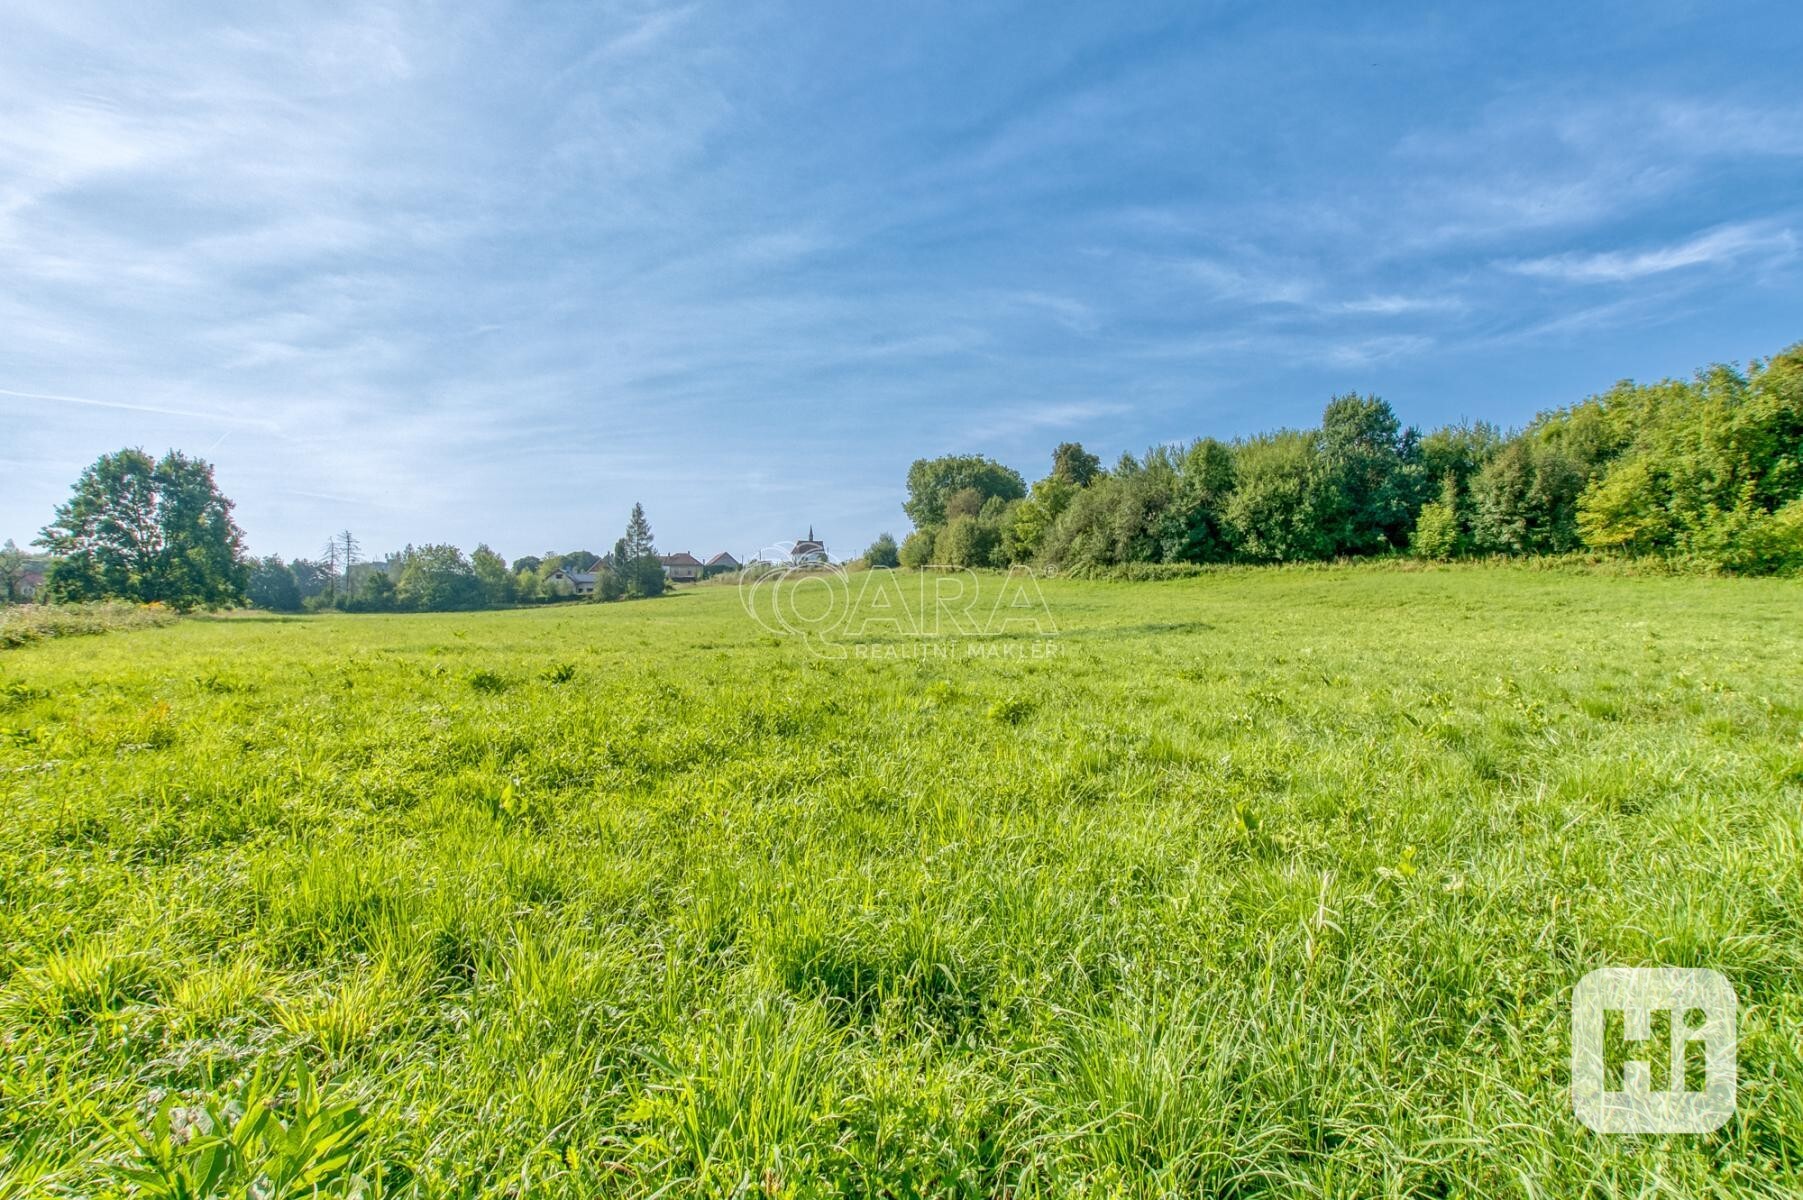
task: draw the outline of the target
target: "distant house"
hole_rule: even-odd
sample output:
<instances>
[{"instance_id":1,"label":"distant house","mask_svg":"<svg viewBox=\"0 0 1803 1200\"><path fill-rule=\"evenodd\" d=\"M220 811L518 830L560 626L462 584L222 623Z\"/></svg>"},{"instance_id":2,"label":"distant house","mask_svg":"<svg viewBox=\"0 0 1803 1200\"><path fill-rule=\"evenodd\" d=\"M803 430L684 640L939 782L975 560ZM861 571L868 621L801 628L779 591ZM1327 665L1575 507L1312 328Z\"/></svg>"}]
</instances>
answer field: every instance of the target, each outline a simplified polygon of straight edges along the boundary
<instances>
[{"instance_id":1,"label":"distant house","mask_svg":"<svg viewBox=\"0 0 1803 1200\"><path fill-rule=\"evenodd\" d=\"M790 560L793 565L820 565L829 562L825 544L817 539L810 525L807 537L794 543L790 552Z\"/></svg>"},{"instance_id":2,"label":"distant house","mask_svg":"<svg viewBox=\"0 0 1803 1200\"><path fill-rule=\"evenodd\" d=\"M710 576L715 574L732 572L741 569L741 564L729 552L720 552L708 559L704 566L704 574Z\"/></svg>"},{"instance_id":3,"label":"distant house","mask_svg":"<svg viewBox=\"0 0 1803 1200\"><path fill-rule=\"evenodd\" d=\"M688 552L684 551L669 555L660 556L660 562L668 579L673 582L691 582L698 581L703 577L704 564Z\"/></svg>"},{"instance_id":4,"label":"distant house","mask_svg":"<svg viewBox=\"0 0 1803 1200\"><path fill-rule=\"evenodd\" d=\"M585 596L593 594L598 576L598 571L581 572L559 568L548 577L548 581L556 590L562 590L563 585L568 585L576 596Z\"/></svg>"},{"instance_id":5,"label":"distant house","mask_svg":"<svg viewBox=\"0 0 1803 1200\"><path fill-rule=\"evenodd\" d=\"M672 582L695 582L718 570L736 570L739 565L729 554L718 554L706 564L686 551L658 557L666 578ZM608 555L595 562L590 571L581 571L565 568L556 569L546 578L553 590L564 594L587 597L594 594L601 574L611 566L612 555Z\"/></svg>"}]
</instances>

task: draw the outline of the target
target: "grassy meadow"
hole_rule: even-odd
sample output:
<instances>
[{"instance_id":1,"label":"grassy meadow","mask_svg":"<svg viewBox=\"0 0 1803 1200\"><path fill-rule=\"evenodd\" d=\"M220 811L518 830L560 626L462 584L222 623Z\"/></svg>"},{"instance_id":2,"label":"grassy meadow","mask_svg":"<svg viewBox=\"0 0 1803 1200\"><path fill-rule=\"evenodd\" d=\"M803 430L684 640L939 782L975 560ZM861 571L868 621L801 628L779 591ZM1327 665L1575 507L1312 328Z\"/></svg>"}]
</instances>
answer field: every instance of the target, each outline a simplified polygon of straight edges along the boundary
<instances>
[{"instance_id":1,"label":"grassy meadow","mask_svg":"<svg viewBox=\"0 0 1803 1200\"><path fill-rule=\"evenodd\" d=\"M0 654L0 1196L125 1194L517 1196L1496 1197L1798 1195L1803 1174L1803 584L1774 580L1647 578L1513 566L1227 570L1173 583L1044 582L1055 632L921 639L883 630L844 658L753 623L731 587L701 586L655 601L450 615L190 618L166 627L36 642ZM1568 1100L1570 992L1585 971L1603 964L1709 966L1730 976L1742 1004L1738 1115L1704 1136L1597 1136L1575 1123Z\"/></svg>"}]
</instances>

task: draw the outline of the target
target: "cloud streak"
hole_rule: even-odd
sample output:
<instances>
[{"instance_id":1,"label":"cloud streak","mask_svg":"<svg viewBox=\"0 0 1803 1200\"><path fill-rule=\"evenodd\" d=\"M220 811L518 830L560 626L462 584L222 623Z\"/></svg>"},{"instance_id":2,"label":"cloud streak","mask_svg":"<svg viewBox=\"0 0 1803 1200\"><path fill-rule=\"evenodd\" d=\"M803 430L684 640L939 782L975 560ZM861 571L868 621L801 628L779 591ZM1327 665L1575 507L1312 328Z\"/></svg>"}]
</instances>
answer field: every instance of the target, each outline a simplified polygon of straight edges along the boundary
<instances>
[{"instance_id":1,"label":"cloud streak","mask_svg":"<svg viewBox=\"0 0 1803 1200\"><path fill-rule=\"evenodd\" d=\"M18 400L38 401L58 405L68 405L183 418L206 422L268 429L273 427L268 421L242 418L226 414L153 405L61 395L27 392L0 388L0 396Z\"/></svg>"},{"instance_id":2,"label":"cloud streak","mask_svg":"<svg viewBox=\"0 0 1803 1200\"><path fill-rule=\"evenodd\" d=\"M1683 241L1643 250L1563 254L1501 264L1503 269L1519 275L1577 283L1624 283L1689 268L1731 265L1753 254L1768 258L1788 258L1796 252L1797 238L1788 228L1775 228L1762 224L1740 224L1716 228Z\"/></svg>"}]
</instances>

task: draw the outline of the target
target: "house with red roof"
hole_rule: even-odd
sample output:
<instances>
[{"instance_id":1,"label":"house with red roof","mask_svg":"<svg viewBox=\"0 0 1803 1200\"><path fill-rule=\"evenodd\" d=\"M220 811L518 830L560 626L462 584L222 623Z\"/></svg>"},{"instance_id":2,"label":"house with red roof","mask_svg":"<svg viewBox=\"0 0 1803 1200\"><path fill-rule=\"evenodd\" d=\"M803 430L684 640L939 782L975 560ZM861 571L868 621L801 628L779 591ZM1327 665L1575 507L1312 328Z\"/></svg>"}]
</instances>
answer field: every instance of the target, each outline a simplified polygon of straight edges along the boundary
<instances>
[{"instance_id":1,"label":"house with red roof","mask_svg":"<svg viewBox=\"0 0 1803 1200\"><path fill-rule=\"evenodd\" d=\"M666 576L671 582L698 582L703 576L705 568L703 563L691 554L685 551L658 557Z\"/></svg>"}]
</instances>

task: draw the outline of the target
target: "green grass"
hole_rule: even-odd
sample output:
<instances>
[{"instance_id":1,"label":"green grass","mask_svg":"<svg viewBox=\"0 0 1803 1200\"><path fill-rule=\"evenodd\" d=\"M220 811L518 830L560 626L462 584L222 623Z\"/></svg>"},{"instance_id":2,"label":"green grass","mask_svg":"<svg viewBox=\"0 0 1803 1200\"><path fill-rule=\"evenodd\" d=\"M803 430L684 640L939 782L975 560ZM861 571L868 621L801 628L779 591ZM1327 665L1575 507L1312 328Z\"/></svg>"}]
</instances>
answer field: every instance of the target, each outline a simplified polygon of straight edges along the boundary
<instances>
[{"instance_id":1,"label":"green grass","mask_svg":"<svg viewBox=\"0 0 1803 1200\"><path fill-rule=\"evenodd\" d=\"M731 588L705 587L654 602L446 616L187 619L172 627L24 646L0 664L0 1197L156 1188L183 1170L220 1193L260 1177L265 1194L468 1195L1476 1196L1795 1195L1803 1178L1803 585L1474 567L1233 571L1166 583L1046 583L1056 635L941 641L929 656L890 633L874 657L824 658L749 621ZM1577 1126L1567 1101L1570 992L1585 971L1604 964L1713 966L1741 997L1740 1104L1733 1122L1704 1137L1602 1137Z\"/></svg>"}]
</instances>

